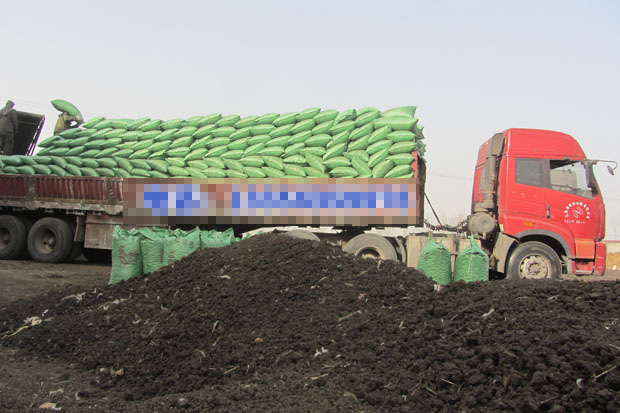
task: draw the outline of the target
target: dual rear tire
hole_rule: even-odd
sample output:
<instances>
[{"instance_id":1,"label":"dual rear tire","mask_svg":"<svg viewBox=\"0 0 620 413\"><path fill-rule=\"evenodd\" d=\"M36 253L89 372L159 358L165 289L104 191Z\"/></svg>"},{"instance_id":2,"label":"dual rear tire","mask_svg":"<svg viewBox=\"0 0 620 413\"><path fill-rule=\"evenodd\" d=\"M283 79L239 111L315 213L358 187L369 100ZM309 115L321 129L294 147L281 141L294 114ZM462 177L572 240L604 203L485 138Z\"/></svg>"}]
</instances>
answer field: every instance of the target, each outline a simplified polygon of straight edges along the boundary
<instances>
[{"instance_id":1,"label":"dual rear tire","mask_svg":"<svg viewBox=\"0 0 620 413\"><path fill-rule=\"evenodd\" d=\"M67 220L54 217L45 217L38 220L33 224L31 218L9 215L0 215L0 260L9 260L24 259L29 255L33 260L46 263L54 263L70 261L82 254L83 243L74 242L75 224Z\"/></svg>"}]
</instances>

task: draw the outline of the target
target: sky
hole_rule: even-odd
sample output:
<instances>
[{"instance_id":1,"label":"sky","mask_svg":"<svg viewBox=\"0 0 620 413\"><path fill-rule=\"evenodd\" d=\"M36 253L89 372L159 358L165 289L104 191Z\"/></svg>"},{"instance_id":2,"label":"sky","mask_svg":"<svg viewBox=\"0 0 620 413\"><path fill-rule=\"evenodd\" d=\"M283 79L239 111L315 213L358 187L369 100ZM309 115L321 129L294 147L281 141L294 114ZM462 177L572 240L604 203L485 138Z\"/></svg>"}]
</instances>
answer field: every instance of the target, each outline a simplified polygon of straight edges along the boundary
<instances>
[{"instance_id":1,"label":"sky","mask_svg":"<svg viewBox=\"0 0 620 413\"><path fill-rule=\"evenodd\" d=\"M507 1L483 0L459 1L282 0L240 1L35 1L3 2L3 19L0 32L4 47L0 100L13 99L18 110L44 114L47 119L41 138L50 136L58 114L49 103L51 99L64 99L78 106L86 119L96 116L131 118L146 116L163 120L218 112L243 116L277 112L301 111L309 106L342 110L372 106L382 110L413 104L426 134L427 194L443 222L455 223L469 214L474 167L479 145L496 133L512 127L550 129L568 133L577 139L589 158L620 161L620 134L617 127L620 111L620 2L615 0ZM607 239L620 239L620 169L611 177L603 164L595 168L607 210ZM434 222L428 206L425 217Z\"/></svg>"}]
</instances>

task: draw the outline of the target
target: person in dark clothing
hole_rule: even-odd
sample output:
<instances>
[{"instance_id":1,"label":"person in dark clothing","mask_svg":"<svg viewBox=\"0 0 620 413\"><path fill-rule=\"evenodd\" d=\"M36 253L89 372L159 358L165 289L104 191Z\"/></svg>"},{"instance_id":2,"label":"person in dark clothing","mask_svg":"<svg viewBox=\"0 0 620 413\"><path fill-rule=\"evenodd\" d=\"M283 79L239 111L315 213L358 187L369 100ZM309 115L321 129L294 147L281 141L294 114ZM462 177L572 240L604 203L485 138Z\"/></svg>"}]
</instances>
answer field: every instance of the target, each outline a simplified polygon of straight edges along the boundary
<instances>
[{"instance_id":1,"label":"person in dark clothing","mask_svg":"<svg viewBox=\"0 0 620 413\"><path fill-rule=\"evenodd\" d=\"M62 112L59 116L54 129L54 135L57 135L65 130L77 127L83 123L83 119L79 116L73 116L66 112Z\"/></svg>"},{"instance_id":2,"label":"person in dark clothing","mask_svg":"<svg viewBox=\"0 0 620 413\"><path fill-rule=\"evenodd\" d=\"M0 153L7 155L11 155L13 151L14 139L18 129L18 120L17 113L14 108L14 102L8 100L4 108L0 110Z\"/></svg>"}]
</instances>

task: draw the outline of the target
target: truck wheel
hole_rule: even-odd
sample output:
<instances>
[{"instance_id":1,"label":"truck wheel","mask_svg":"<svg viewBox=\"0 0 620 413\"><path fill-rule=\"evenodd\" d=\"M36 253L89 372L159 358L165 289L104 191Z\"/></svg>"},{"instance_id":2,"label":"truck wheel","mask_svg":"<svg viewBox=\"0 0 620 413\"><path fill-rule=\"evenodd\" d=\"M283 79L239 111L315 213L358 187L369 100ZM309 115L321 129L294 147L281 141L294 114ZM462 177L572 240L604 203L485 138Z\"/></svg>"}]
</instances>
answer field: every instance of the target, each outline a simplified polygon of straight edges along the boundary
<instances>
[{"instance_id":1,"label":"truck wheel","mask_svg":"<svg viewBox=\"0 0 620 413\"><path fill-rule=\"evenodd\" d=\"M111 250L92 248L83 248L83 254L88 261L96 263L109 263L111 260Z\"/></svg>"},{"instance_id":2,"label":"truck wheel","mask_svg":"<svg viewBox=\"0 0 620 413\"><path fill-rule=\"evenodd\" d=\"M70 226L68 222L58 218L47 217L38 220L32 227L28 236L28 250L33 260L41 262L52 263L57 263L65 261L72 252L73 244L73 234Z\"/></svg>"},{"instance_id":3,"label":"truck wheel","mask_svg":"<svg viewBox=\"0 0 620 413\"><path fill-rule=\"evenodd\" d=\"M507 279L559 279L561 274L561 262L556 252L551 248L545 244L535 241L529 241L521 244L514 250L509 259L507 275Z\"/></svg>"},{"instance_id":4,"label":"truck wheel","mask_svg":"<svg viewBox=\"0 0 620 413\"><path fill-rule=\"evenodd\" d=\"M315 234L309 231L305 230L297 229L293 229L295 230L287 231L285 234L292 237L301 239L305 239L315 241L320 241L319 237Z\"/></svg>"},{"instance_id":5,"label":"truck wheel","mask_svg":"<svg viewBox=\"0 0 620 413\"><path fill-rule=\"evenodd\" d=\"M375 234L361 234L356 236L346 243L342 250L350 253L367 258L375 258L385 260L397 260L397 255L396 251L390 242L382 236Z\"/></svg>"},{"instance_id":6,"label":"truck wheel","mask_svg":"<svg viewBox=\"0 0 620 413\"><path fill-rule=\"evenodd\" d=\"M21 257L25 249L27 233L24 222L17 217L10 215L2 215L0 218L0 259L5 260L17 259Z\"/></svg>"}]
</instances>

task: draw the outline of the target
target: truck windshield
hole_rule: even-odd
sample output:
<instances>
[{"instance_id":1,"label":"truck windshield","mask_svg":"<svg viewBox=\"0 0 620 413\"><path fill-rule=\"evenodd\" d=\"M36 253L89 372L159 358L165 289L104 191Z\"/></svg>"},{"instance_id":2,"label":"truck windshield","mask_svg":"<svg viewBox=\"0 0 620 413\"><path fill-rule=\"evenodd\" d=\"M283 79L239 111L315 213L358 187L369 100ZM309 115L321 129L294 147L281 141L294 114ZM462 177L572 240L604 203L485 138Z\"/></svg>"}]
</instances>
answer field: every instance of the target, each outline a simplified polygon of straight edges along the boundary
<instances>
[{"instance_id":1,"label":"truck windshield","mask_svg":"<svg viewBox=\"0 0 620 413\"><path fill-rule=\"evenodd\" d=\"M591 171L591 167L579 161L567 160L549 160L549 166L550 172L549 181L551 189L556 190L591 199L593 196L593 190L588 187L588 175ZM586 168L590 168L588 172Z\"/></svg>"}]
</instances>

